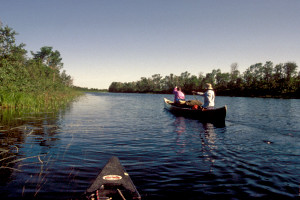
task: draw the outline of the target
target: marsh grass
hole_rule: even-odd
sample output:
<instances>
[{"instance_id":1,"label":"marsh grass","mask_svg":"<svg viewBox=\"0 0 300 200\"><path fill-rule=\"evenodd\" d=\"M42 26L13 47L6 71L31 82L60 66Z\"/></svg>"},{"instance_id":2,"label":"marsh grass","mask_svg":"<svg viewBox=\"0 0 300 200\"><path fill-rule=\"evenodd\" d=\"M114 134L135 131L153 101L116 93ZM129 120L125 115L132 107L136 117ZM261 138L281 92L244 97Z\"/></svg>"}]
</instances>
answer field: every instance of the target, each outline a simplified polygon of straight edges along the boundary
<instances>
[{"instance_id":1,"label":"marsh grass","mask_svg":"<svg viewBox=\"0 0 300 200\"><path fill-rule=\"evenodd\" d=\"M41 92L43 93L31 93L19 92L15 93L9 92L1 92L0 90L0 109L11 108L21 108L44 109L49 109L58 108L65 105L76 98L84 93L80 92L79 92L72 89L67 89L63 91Z\"/></svg>"},{"instance_id":2,"label":"marsh grass","mask_svg":"<svg viewBox=\"0 0 300 200\"><path fill-rule=\"evenodd\" d=\"M60 115L64 112L70 103L83 93L75 90L73 86L73 81L71 77L66 74L65 70L61 71L63 66L62 59L59 52L48 46L41 47L40 51L35 53L31 51L32 57L26 55L28 51L24 49L25 44L16 44L15 36L18 35L13 29L7 26L1 26L0 22L0 45L1 49L0 54L0 185L6 185L12 182L11 180L20 175L21 179L25 179L22 196L32 190L31 184L36 184L35 197L47 181L48 170L51 165L52 168L59 157L53 158L51 152L40 152L38 146L52 146L51 142L57 140L56 135L58 127L56 125ZM9 192L16 193L18 188ZM30 189L26 189L25 185Z\"/></svg>"},{"instance_id":3,"label":"marsh grass","mask_svg":"<svg viewBox=\"0 0 300 200\"><path fill-rule=\"evenodd\" d=\"M69 143L65 145L65 147L61 149L61 153L54 153L50 150L42 153L35 150L35 145L39 145L39 141L55 138L55 134L59 127L55 122L57 119L57 112L47 112L36 114L28 113L27 110L19 110L19 112L11 112L11 109L6 109L8 115L5 119L7 123L5 126L0 125L0 143L0 177L7 180L0 180L5 183L9 181L13 174L24 177L24 181L19 195L23 198L38 198L40 193L51 179L53 175L51 171L55 166L59 160L63 160L64 156L68 151L73 142L73 136ZM67 177L70 183L75 181L76 176L78 175L78 171L73 166L69 170ZM27 145L25 141L26 138L35 142L27 146L25 150L23 144Z\"/></svg>"},{"instance_id":4,"label":"marsh grass","mask_svg":"<svg viewBox=\"0 0 300 200\"><path fill-rule=\"evenodd\" d=\"M54 155L50 152L35 152L35 145L41 145L38 143L49 140L55 139L55 135L59 127L57 124L58 117L65 112L73 101L84 93L69 89L62 91L45 92L36 94L32 93L22 93L0 92L0 170L1 184L5 184L9 182L13 174L21 174L25 179L22 190L22 196L36 197L48 181L48 175L51 174L50 170L55 166L57 161L62 155ZM32 145L26 146L25 150L24 145L28 139L33 141ZM75 177L76 171L72 169L68 177ZM64 153L66 153L71 145L72 141L66 147ZM34 169L29 176L28 169ZM24 154L24 150L29 153ZM34 194L31 193L34 189Z\"/></svg>"}]
</instances>

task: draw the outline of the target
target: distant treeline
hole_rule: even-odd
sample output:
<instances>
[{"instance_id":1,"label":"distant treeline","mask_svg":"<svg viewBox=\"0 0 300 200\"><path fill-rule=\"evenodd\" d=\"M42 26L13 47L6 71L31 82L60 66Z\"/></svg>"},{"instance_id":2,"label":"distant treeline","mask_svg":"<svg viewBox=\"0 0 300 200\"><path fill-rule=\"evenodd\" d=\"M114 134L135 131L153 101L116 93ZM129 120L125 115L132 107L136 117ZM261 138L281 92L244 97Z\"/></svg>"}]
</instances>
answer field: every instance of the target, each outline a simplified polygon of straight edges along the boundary
<instances>
[{"instance_id":1,"label":"distant treeline","mask_svg":"<svg viewBox=\"0 0 300 200\"><path fill-rule=\"evenodd\" d=\"M300 72L296 72L298 67L295 62L286 62L288 63L274 65L270 60L264 64L260 63L252 65L242 73L238 70L238 64L234 62L231 66L231 71L227 73L222 73L220 69L212 70L212 72L205 75L201 72L198 76L192 75L188 72L184 72L179 76L173 74L163 77L159 74L154 74L151 78L142 77L141 80L133 82L112 82L109 88L109 92L144 93L172 93L174 86L181 86L183 90L186 94L191 94L192 91L198 91L204 88L205 83L211 83L216 91L217 95L230 96L248 96L271 97L296 98L300 98Z\"/></svg>"},{"instance_id":2,"label":"distant treeline","mask_svg":"<svg viewBox=\"0 0 300 200\"><path fill-rule=\"evenodd\" d=\"M74 89L79 91L86 92L108 92L108 90L106 89L90 88L85 87L73 86L73 87Z\"/></svg>"},{"instance_id":3,"label":"distant treeline","mask_svg":"<svg viewBox=\"0 0 300 200\"><path fill-rule=\"evenodd\" d=\"M51 47L47 46L41 47L39 52L31 52L32 58L27 57L27 52L24 48L26 44L16 44L15 36L18 34L13 29L7 26L3 27L0 21L0 107L11 107L32 106L48 104L53 101L59 101L64 100L66 96L70 95L73 90L72 88L72 79L64 70L61 72L63 65L61 56L59 51L55 50Z\"/></svg>"}]
</instances>

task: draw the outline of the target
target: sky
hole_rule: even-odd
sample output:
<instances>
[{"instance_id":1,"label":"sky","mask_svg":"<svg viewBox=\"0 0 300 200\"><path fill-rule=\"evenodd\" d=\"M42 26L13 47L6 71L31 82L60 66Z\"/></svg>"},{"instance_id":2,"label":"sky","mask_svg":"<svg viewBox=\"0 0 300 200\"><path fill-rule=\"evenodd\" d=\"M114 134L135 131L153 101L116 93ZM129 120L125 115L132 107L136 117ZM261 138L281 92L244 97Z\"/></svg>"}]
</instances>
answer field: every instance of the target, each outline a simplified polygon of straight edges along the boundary
<instances>
[{"instance_id":1,"label":"sky","mask_svg":"<svg viewBox=\"0 0 300 200\"><path fill-rule=\"evenodd\" d=\"M107 89L112 82L128 82L137 81L144 77L149 78L158 73L163 77L171 74L178 75L186 71L193 75L206 74L215 69L220 69L222 73L229 72L233 63L238 63L238 70L242 73L253 64L271 61L275 64L290 62L300 63L300 0L0 0L0 20L4 26L9 26L17 32L16 40L17 44L24 43L29 57L31 57L30 51L37 52L44 46L50 46L59 51L64 63L63 70L74 79L73 84L77 86L90 88Z\"/></svg>"}]
</instances>

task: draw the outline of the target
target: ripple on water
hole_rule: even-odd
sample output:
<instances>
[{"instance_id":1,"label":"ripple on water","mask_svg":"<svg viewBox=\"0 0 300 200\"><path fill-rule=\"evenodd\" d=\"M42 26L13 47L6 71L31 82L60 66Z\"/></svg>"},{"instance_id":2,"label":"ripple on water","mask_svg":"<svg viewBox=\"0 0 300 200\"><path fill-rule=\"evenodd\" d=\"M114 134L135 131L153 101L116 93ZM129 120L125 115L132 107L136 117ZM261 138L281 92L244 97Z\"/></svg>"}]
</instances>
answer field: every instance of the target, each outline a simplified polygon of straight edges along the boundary
<instances>
[{"instance_id":1,"label":"ripple on water","mask_svg":"<svg viewBox=\"0 0 300 200\"><path fill-rule=\"evenodd\" d=\"M77 102L58 119L50 119L44 118L46 126L26 137L28 133L23 128L25 140L16 137L13 141L19 141L18 154L19 158L39 155L43 155L43 165L38 161L37 157L19 162L19 168L24 172L13 172L12 181L8 181L0 194L8 196L9 191L15 191L10 194L14 197L21 197L23 192L25 196L31 197L38 191L38 199L50 198L61 199L72 196L71 193L81 193L89 186L104 165L111 156L118 156L144 199L251 199L255 198L276 199L291 199L299 194L299 181L297 176L300 164L299 157L300 132L298 120L294 118L299 115L299 111L293 109L299 107L299 101L269 100L254 98L217 97L217 105L228 104L228 110L225 127L221 127L208 123L202 123L196 120L175 116L163 109L163 97L174 98L170 95L95 93L88 95ZM288 106L289 113L281 111L277 108ZM30 126L35 127L35 123L31 121ZM53 131L51 125L58 126ZM6 132L0 136L5 137Z\"/></svg>"}]
</instances>

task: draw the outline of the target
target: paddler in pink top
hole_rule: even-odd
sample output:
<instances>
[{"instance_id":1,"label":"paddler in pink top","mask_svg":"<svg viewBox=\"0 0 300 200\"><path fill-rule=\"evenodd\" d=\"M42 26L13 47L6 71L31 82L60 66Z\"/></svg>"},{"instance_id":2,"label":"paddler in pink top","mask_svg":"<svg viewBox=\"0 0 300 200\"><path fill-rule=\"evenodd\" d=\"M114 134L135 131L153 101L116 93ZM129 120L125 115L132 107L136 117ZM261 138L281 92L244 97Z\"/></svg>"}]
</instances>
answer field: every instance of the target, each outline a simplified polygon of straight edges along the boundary
<instances>
[{"instance_id":1,"label":"paddler in pink top","mask_svg":"<svg viewBox=\"0 0 300 200\"><path fill-rule=\"evenodd\" d=\"M176 86L173 91L173 94L175 94L174 103L180 103L180 101L185 101L185 96L183 92L182 93L181 88Z\"/></svg>"}]
</instances>

